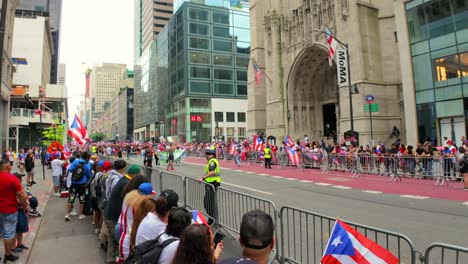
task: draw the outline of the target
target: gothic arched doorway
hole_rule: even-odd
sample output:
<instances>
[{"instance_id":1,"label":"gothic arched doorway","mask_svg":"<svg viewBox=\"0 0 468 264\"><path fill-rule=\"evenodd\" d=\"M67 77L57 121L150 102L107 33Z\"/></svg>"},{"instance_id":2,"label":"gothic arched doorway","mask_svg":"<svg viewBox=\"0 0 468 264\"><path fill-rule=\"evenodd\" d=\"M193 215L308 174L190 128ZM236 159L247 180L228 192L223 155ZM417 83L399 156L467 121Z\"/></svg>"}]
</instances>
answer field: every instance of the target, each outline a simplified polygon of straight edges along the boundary
<instances>
[{"instance_id":1,"label":"gothic arched doorway","mask_svg":"<svg viewBox=\"0 0 468 264\"><path fill-rule=\"evenodd\" d=\"M333 132L338 133L339 109L336 66L330 67L327 54L327 49L320 45L316 44L312 46L304 49L297 57L291 69L289 76L287 89L288 95L288 118L290 135L294 138L300 138L307 134L310 140L316 140L321 139Z\"/></svg>"}]
</instances>

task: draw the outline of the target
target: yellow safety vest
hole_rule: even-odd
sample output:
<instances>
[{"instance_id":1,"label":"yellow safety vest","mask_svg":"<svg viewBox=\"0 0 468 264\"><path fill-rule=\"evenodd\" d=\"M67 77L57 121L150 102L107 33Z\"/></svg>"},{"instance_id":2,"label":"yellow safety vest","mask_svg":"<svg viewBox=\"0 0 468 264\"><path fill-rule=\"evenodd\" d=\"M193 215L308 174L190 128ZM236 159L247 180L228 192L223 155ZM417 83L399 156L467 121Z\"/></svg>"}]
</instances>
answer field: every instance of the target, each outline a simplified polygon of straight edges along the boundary
<instances>
[{"instance_id":1,"label":"yellow safety vest","mask_svg":"<svg viewBox=\"0 0 468 264\"><path fill-rule=\"evenodd\" d=\"M207 183L211 183L216 182L221 183L220 170L220 168L218 160L215 158L211 158L207 163L205 167L205 175L209 173L210 172L209 167L210 167L210 163L213 162L216 164L215 172L214 176L209 177L205 178L205 180Z\"/></svg>"},{"instance_id":2,"label":"yellow safety vest","mask_svg":"<svg viewBox=\"0 0 468 264\"><path fill-rule=\"evenodd\" d=\"M271 158L271 153L270 155L271 151L269 148L264 148L264 158Z\"/></svg>"},{"instance_id":3,"label":"yellow safety vest","mask_svg":"<svg viewBox=\"0 0 468 264\"><path fill-rule=\"evenodd\" d=\"M92 153L96 153L97 152L97 148L98 147L94 146L92 148Z\"/></svg>"}]
</instances>

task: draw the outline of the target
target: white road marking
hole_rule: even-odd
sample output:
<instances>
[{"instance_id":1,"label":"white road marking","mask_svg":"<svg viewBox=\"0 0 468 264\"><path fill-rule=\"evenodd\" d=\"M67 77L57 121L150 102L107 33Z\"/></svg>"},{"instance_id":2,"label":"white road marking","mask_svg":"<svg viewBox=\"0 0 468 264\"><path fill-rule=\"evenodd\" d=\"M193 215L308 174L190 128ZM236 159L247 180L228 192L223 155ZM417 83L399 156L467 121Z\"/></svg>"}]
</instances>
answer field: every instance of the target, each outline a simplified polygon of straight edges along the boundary
<instances>
[{"instance_id":1,"label":"white road marking","mask_svg":"<svg viewBox=\"0 0 468 264\"><path fill-rule=\"evenodd\" d=\"M411 195L402 195L399 197L408 198L417 199L424 200L422 199L427 199L430 198L425 196Z\"/></svg>"},{"instance_id":2,"label":"white road marking","mask_svg":"<svg viewBox=\"0 0 468 264\"><path fill-rule=\"evenodd\" d=\"M362 191L362 192L374 194L379 194L383 193L379 191L366 190Z\"/></svg>"},{"instance_id":3,"label":"white road marking","mask_svg":"<svg viewBox=\"0 0 468 264\"><path fill-rule=\"evenodd\" d=\"M264 176L270 176L267 174L259 174L257 175Z\"/></svg>"},{"instance_id":4,"label":"white road marking","mask_svg":"<svg viewBox=\"0 0 468 264\"><path fill-rule=\"evenodd\" d=\"M285 178L285 180L294 181L299 179L293 178Z\"/></svg>"},{"instance_id":5,"label":"white road marking","mask_svg":"<svg viewBox=\"0 0 468 264\"><path fill-rule=\"evenodd\" d=\"M317 184L315 185L326 186L330 186L333 184L326 183L318 182L314 184Z\"/></svg>"},{"instance_id":6,"label":"white road marking","mask_svg":"<svg viewBox=\"0 0 468 264\"><path fill-rule=\"evenodd\" d=\"M272 193L268 192L261 191L256 189L246 187L234 184L225 182L221 183L223 184L236 187L239 188L248 190L261 193L269 195L272 195Z\"/></svg>"},{"instance_id":7,"label":"white road marking","mask_svg":"<svg viewBox=\"0 0 468 264\"><path fill-rule=\"evenodd\" d=\"M281 176L271 176L272 178L283 179L285 178Z\"/></svg>"},{"instance_id":8,"label":"white road marking","mask_svg":"<svg viewBox=\"0 0 468 264\"><path fill-rule=\"evenodd\" d=\"M245 172L245 173L250 174L254 174L256 172L246 171Z\"/></svg>"},{"instance_id":9,"label":"white road marking","mask_svg":"<svg viewBox=\"0 0 468 264\"><path fill-rule=\"evenodd\" d=\"M235 170L233 171L240 172L245 172L242 170Z\"/></svg>"},{"instance_id":10,"label":"white road marking","mask_svg":"<svg viewBox=\"0 0 468 264\"><path fill-rule=\"evenodd\" d=\"M465 202L462 204L468 206L468 201L466 202Z\"/></svg>"},{"instance_id":11,"label":"white road marking","mask_svg":"<svg viewBox=\"0 0 468 264\"><path fill-rule=\"evenodd\" d=\"M351 187L338 185L335 185L331 187L341 189L347 190L348 189L353 189Z\"/></svg>"},{"instance_id":12,"label":"white road marking","mask_svg":"<svg viewBox=\"0 0 468 264\"><path fill-rule=\"evenodd\" d=\"M313 181L304 180L300 180L300 182L305 183L313 183Z\"/></svg>"}]
</instances>

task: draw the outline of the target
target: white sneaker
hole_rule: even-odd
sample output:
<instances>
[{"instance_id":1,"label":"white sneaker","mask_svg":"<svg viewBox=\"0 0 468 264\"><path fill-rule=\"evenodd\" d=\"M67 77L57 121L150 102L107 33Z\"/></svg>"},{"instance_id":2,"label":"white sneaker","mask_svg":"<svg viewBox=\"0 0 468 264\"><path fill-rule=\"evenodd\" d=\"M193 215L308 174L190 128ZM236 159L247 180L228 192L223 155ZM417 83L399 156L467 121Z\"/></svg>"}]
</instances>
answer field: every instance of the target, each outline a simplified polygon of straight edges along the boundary
<instances>
[{"instance_id":1,"label":"white sneaker","mask_svg":"<svg viewBox=\"0 0 468 264\"><path fill-rule=\"evenodd\" d=\"M65 221L70 221L71 220L69 214L66 214L65 217Z\"/></svg>"},{"instance_id":2,"label":"white sneaker","mask_svg":"<svg viewBox=\"0 0 468 264\"><path fill-rule=\"evenodd\" d=\"M86 218L86 216L82 214L82 215L79 216L78 219L81 220Z\"/></svg>"},{"instance_id":3,"label":"white sneaker","mask_svg":"<svg viewBox=\"0 0 468 264\"><path fill-rule=\"evenodd\" d=\"M99 234L100 232L100 228L97 228L94 230L95 234Z\"/></svg>"},{"instance_id":4,"label":"white sneaker","mask_svg":"<svg viewBox=\"0 0 468 264\"><path fill-rule=\"evenodd\" d=\"M77 212L74 208L70 213L71 216L75 216L79 214Z\"/></svg>"},{"instance_id":5,"label":"white sneaker","mask_svg":"<svg viewBox=\"0 0 468 264\"><path fill-rule=\"evenodd\" d=\"M61 194L59 193L54 193L54 196L57 197L61 197Z\"/></svg>"}]
</instances>

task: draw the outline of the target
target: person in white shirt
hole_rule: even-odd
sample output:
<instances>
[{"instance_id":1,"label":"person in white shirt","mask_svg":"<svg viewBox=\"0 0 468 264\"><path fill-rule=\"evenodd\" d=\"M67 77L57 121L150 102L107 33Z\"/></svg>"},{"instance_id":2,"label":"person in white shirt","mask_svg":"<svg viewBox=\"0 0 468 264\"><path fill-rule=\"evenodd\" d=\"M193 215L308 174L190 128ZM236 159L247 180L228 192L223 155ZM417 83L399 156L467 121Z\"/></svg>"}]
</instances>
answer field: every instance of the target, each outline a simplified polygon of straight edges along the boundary
<instances>
[{"instance_id":1,"label":"person in white shirt","mask_svg":"<svg viewBox=\"0 0 468 264\"><path fill-rule=\"evenodd\" d=\"M175 238L179 238L184 230L191 224L192 220L192 213L185 209L181 207L172 210L168 217L168 224L164 233L161 234L159 238L159 243L161 244L168 239ZM160 257L157 263L160 264L171 264L176 253L179 244L179 240L173 242L164 248L161 253Z\"/></svg>"},{"instance_id":2,"label":"person in white shirt","mask_svg":"<svg viewBox=\"0 0 468 264\"><path fill-rule=\"evenodd\" d=\"M173 208L177 207L178 201L178 194L171 190L164 190L159 196L155 203L155 208L147 214L141 222L137 227L138 228L132 227L131 241L132 245L138 245L144 242L149 240L154 239L163 232L165 231L169 215ZM133 239L133 232L136 232L134 241ZM136 223L136 216L134 220L134 226ZM136 214L138 213L138 209Z\"/></svg>"},{"instance_id":3,"label":"person in white shirt","mask_svg":"<svg viewBox=\"0 0 468 264\"><path fill-rule=\"evenodd\" d=\"M64 162L60 159L60 153L58 152L56 153L55 154L55 159L51 161L52 174L54 189L54 195L58 197L60 196L60 187L61 185L60 180L62 176L63 172L63 166Z\"/></svg>"}]
</instances>

